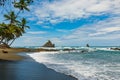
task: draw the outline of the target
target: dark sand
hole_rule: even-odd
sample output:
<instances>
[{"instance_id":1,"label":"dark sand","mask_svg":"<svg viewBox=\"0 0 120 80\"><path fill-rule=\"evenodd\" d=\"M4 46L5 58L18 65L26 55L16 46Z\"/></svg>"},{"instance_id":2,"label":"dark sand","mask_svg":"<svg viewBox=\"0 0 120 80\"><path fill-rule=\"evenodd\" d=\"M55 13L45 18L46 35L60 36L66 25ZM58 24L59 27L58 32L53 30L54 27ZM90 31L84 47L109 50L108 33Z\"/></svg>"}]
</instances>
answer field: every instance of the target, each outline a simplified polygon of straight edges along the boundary
<instances>
[{"instance_id":1,"label":"dark sand","mask_svg":"<svg viewBox=\"0 0 120 80\"><path fill-rule=\"evenodd\" d=\"M7 60L12 61L16 61L24 59L25 58L19 55L17 55L17 53L26 52L38 52L40 50L38 49L34 49L20 48L0 48L0 60ZM8 52L6 53L2 52L4 51Z\"/></svg>"},{"instance_id":2,"label":"dark sand","mask_svg":"<svg viewBox=\"0 0 120 80\"><path fill-rule=\"evenodd\" d=\"M53 70L48 68L42 64L36 62L31 60L15 61L4 61L0 60L0 80L77 80L76 78L60 73L57 72Z\"/></svg>"}]
</instances>

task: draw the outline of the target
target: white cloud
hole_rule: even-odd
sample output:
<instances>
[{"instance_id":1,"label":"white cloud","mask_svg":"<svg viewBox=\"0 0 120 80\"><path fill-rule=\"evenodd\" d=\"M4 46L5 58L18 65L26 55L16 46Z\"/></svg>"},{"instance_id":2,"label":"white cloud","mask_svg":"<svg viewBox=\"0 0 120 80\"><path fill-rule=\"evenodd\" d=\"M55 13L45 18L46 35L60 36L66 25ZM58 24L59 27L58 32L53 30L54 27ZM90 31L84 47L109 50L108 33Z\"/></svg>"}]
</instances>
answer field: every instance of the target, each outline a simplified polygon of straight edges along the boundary
<instances>
[{"instance_id":1,"label":"white cloud","mask_svg":"<svg viewBox=\"0 0 120 80\"><path fill-rule=\"evenodd\" d=\"M116 27L112 26L114 27L111 27L107 28L109 27L101 29L96 31L96 33L88 34L91 36L96 36L106 34L114 32L120 31L120 26L118 27Z\"/></svg>"},{"instance_id":2,"label":"white cloud","mask_svg":"<svg viewBox=\"0 0 120 80\"><path fill-rule=\"evenodd\" d=\"M54 42L53 43L61 44L63 42L58 38L53 38L49 39Z\"/></svg>"},{"instance_id":3,"label":"white cloud","mask_svg":"<svg viewBox=\"0 0 120 80\"><path fill-rule=\"evenodd\" d=\"M21 42L18 41L18 43L21 43L25 45L25 44L28 45L37 45L41 46L43 44L48 40L50 40L54 43L55 43L56 46L71 46L69 45L76 46L83 46L87 44L88 42L91 46L95 45L94 46L98 45L97 46L101 45L104 46L102 45L108 46L115 45L119 46L120 44L119 39L120 41L120 17L116 17L102 21L97 22L99 23L91 24L92 25L86 24L86 25L81 27L81 25L79 28L71 30L70 32L69 30L69 34L64 34L58 37L54 36L43 36L43 37L23 36L20 41L23 41ZM66 30L57 30L60 32L66 32ZM38 32L41 33L45 33L43 32ZM32 32L33 34L35 33L33 32Z\"/></svg>"},{"instance_id":4,"label":"white cloud","mask_svg":"<svg viewBox=\"0 0 120 80\"><path fill-rule=\"evenodd\" d=\"M45 21L49 21L49 22L54 24L65 20L73 20L82 18L91 16L92 15L98 15L110 13L111 14L119 14L120 12L120 8L119 3L120 5L120 0L62 0L56 1L56 0L52 2L46 2L48 1L42 2L42 4L38 7L35 6L35 8L33 7L35 11L34 10L34 14L38 17L39 20Z\"/></svg>"},{"instance_id":5,"label":"white cloud","mask_svg":"<svg viewBox=\"0 0 120 80\"><path fill-rule=\"evenodd\" d=\"M19 38L14 42L12 46L23 46L21 47L26 46L41 46L44 42L45 41L47 40L43 37L39 36L34 36L28 35L30 36L26 35L28 36L23 36Z\"/></svg>"},{"instance_id":6,"label":"white cloud","mask_svg":"<svg viewBox=\"0 0 120 80\"><path fill-rule=\"evenodd\" d=\"M43 42L49 39L53 41L54 41L55 44L63 46L70 45L79 45L83 44L83 45L90 42L91 43L97 45L97 44L102 45L120 45L120 41L119 43L120 37L120 0L56 0L52 2L47 2L47 0L44 0L46 1L39 4L41 5L37 4L37 6L32 6L32 7L34 10L32 14L34 14L34 17L37 18L37 24L45 24L43 23L49 24L49 22L55 24L64 21L68 20L71 21L78 19L85 18L87 18L94 15L109 14L113 14L113 17L106 20L100 21L90 25L89 24L85 24L85 25L76 29L69 31L65 34L63 34L60 36L59 37L55 35L56 36L51 36L44 38L31 38L33 37L27 38L26 42L28 42L34 45L38 44L35 40L42 42ZM48 32L41 31L38 31L34 32L27 32L30 34L45 34ZM65 32L68 30L61 30L59 29L55 31L61 32ZM50 28L50 26L43 26L43 28ZM33 19L31 18L30 18L31 20Z\"/></svg>"},{"instance_id":7,"label":"white cloud","mask_svg":"<svg viewBox=\"0 0 120 80\"><path fill-rule=\"evenodd\" d=\"M66 32L70 32L74 30L68 30L62 29L58 29L55 31L66 33Z\"/></svg>"},{"instance_id":8,"label":"white cloud","mask_svg":"<svg viewBox=\"0 0 120 80\"><path fill-rule=\"evenodd\" d=\"M85 26L80 26L79 28L71 30L72 31L68 31L68 33L63 35L60 36L62 37L55 37L55 36L43 39L40 40L44 40L42 42L49 39L58 46L65 46L74 45L74 46L78 45L78 46L82 45L82 46L88 43L90 43L90 45L118 45L119 47L120 43L119 44L120 36L120 17L113 17L115 18L111 18L106 20L100 21L96 23L89 25L90 24L83 25ZM57 31L60 32L67 32L67 30L58 29Z\"/></svg>"},{"instance_id":9,"label":"white cloud","mask_svg":"<svg viewBox=\"0 0 120 80\"><path fill-rule=\"evenodd\" d=\"M48 26L42 26L43 28L50 29L52 27Z\"/></svg>"},{"instance_id":10,"label":"white cloud","mask_svg":"<svg viewBox=\"0 0 120 80\"><path fill-rule=\"evenodd\" d=\"M28 32L26 33L33 34L46 34L48 32L44 31L30 31L32 32Z\"/></svg>"},{"instance_id":11,"label":"white cloud","mask_svg":"<svg viewBox=\"0 0 120 80\"><path fill-rule=\"evenodd\" d=\"M104 39L105 38L107 38L104 36L109 36L107 37L112 36L113 40L115 36L116 35L120 35L120 22L119 24L120 18L112 18L114 19L110 19L103 21L101 21L97 23L91 25L87 25L83 27L81 27L77 29L69 36L67 38L71 37L76 38L74 37L79 38L81 35L81 38L90 37L88 38L99 37L101 38L102 35ZM116 38L120 38L120 37L118 37Z\"/></svg>"},{"instance_id":12,"label":"white cloud","mask_svg":"<svg viewBox=\"0 0 120 80\"><path fill-rule=\"evenodd\" d=\"M59 38L59 41L63 42L58 45L85 45L87 43L92 43L92 45L98 45L96 44L101 45L118 45L119 47L120 43L119 44L120 36L120 17L115 17L117 18L112 18L107 20L101 21L97 23L90 25L86 25L82 27L80 27L76 29L71 32L70 33L70 34L62 36L63 37Z\"/></svg>"},{"instance_id":13,"label":"white cloud","mask_svg":"<svg viewBox=\"0 0 120 80\"><path fill-rule=\"evenodd\" d=\"M33 21L36 19L33 17L29 17L28 20Z\"/></svg>"},{"instance_id":14,"label":"white cloud","mask_svg":"<svg viewBox=\"0 0 120 80\"><path fill-rule=\"evenodd\" d=\"M38 26L39 24L43 24L45 22L41 21L39 21L37 22Z\"/></svg>"}]
</instances>

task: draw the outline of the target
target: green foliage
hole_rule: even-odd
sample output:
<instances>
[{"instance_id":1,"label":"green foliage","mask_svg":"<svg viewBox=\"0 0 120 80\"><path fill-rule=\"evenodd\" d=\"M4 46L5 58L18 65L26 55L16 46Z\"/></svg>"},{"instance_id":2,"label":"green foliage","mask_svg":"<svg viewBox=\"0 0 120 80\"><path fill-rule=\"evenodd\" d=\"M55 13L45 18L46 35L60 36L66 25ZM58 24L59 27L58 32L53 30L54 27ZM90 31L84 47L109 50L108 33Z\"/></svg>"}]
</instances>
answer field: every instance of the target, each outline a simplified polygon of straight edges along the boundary
<instances>
[{"instance_id":1,"label":"green foliage","mask_svg":"<svg viewBox=\"0 0 120 80\"><path fill-rule=\"evenodd\" d=\"M19 21L16 20L17 16L16 16L14 11L13 11L9 12L9 13L4 15L5 20L11 21L10 22L11 24L15 24L14 23Z\"/></svg>"},{"instance_id":2,"label":"green foliage","mask_svg":"<svg viewBox=\"0 0 120 80\"><path fill-rule=\"evenodd\" d=\"M25 34L25 30L28 28L29 28L31 27L27 26L27 22L25 18L22 18L22 19L17 15L19 15L21 11L30 11L28 7L30 4L32 0L14 0L13 6L15 6L13 7L19 10L18 12L14 11L11 11L6 14L4 14L5 22L4 21L1 23L0 24L0 44L4 43L10 46L15 40L16 39L23 35L24 32ZM6 3L4 2L8 0L3 0L2 3Z\"/></svg>"},{"instance_id":3,"label":"green foliage","mask_svg":"<svg viewBox=\"0 0 120 80\"><path fill-rule=\"evenodd\" d=\"M20 9L21 10L25 10L30 11L29 8L26 7L29 5L28 0L19 0L19 2L15 2L14 5L14 7Z\"/></svg>"}]
</instances>

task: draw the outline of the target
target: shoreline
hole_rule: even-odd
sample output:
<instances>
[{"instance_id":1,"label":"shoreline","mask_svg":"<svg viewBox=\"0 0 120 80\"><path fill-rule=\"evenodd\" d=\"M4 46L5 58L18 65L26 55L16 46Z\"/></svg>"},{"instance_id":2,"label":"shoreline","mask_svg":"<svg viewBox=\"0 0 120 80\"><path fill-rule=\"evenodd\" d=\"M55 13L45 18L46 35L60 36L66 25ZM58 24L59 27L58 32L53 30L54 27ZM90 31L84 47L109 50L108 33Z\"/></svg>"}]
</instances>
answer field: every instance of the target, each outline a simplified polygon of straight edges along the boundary
<instances>
[{"instance_id":1,"label":"shoreline","mask_svg":"<svg viewBox=\"0 0 120 80\"><path fill-rule=\"evenodd\" d=\"M55 72L55 74L61 75L64 76L68 77L65 79L62 80L69 80L67 78L68 78L71 80L79 80L77 78L71 75L67 75L63 73L57 72L53 69L49 68L42 63L39 63L37 62L28 55L27 56L19 55L19 53L22 54L34 52L50 52L55 51L57 50L53 50L41 49L36 49L22 48L0 48L0 64L1 62L6 63L6 62L10 64L16 63L19 62L17 63L22 62L30 62L32 60L32 63L36 63L42 66L44 66L49 72L49 70ZM4 51L3 50L8 52L6 53L1 52ZM0 66L0 72L2 70ZM61 80L61 79L59 76L60 80ZM52 79L55 80L57 79ZM30 58L31 60L29 60ZM0 74L2 74L1 72ZM39 80L38 78L37 80ZM49 80L48 78L47 80Z\"/></svg>"},{"instance_id":2,"label":"shoreline","mask_svg":"<svg viewBox=\"0 0 120 80\"><path fill-rule=\"evenodd\" d=\"M24 57L17 55L17 53L26 51L23 49L9 48L0 48L0 60L14 61L16 61L24 59Z\"/></svg>"},{"instance_id":3,"label":"shoreline","mask_svg":"<svg viewBox=\"0 0 120 80\"><path fill-rule=\"evenodd\" d=\"M21 60L25 58L26 57L23 57L19 55L17 55L17 53L21 53L28 52L28 53L35 52L51 52L55 51L53 52L62 51L58 49L54 49L50 48L52 49L48 48L49 49L45 48L39 48L35 49L25 48L0 48L0 60L11 60L9 61L14 60L12 61L17 60ZM70 48L64 48L66 49L61 50L65 52L70 52L78 49L73 48L69 49ZM116 51L120 51L120 48L107 48L105 49ZM79 51L82 53L87 52L89 51L83 50Z\"/></svg>"},{"instance_id":4,"label":"shoreline","mask_svg":"<svg viewBox=\"0 0 120 80\"><path fill-rule=\"evenodd\" d=\"M67 75L63 73L56 72L56 71L50 68L47 68L43 63L39 63L37 62L28 55L26 55L26 56L28 60L24 59L25 60L15 61L11 61L13 62L9 61L1 60L0 63L0 79L10 80L8 79L17 80L79 80L71 75ZM14 74L15 73L17 74Z\"/></svg>"},{"instance_id":5,"label":"shoreline","mask_svg":"<svg viewBox=\"0 0 120 80\"><path fill-rule=\"evenodd\" d=\"M18 55L18 53L31 52L39 52L38 49L34 49L24 48L0 48L0 60L4 60L17 61L24 59L25 57Z\"/></svg>"},{"instance_id":6,"label":"shoreline","mask_svg":"<svg viewBox=\"0 0 120 80\"><path fill-rule=\"evenodd\" d=\"M8 48L4 49L0 49L0 52L3 50L8 51L8 53L0 53L0 58L1 58L1 54L8 55L9 57L4 56L5 58L6 59L0 59L0 64L2 60L3 61L7 61L11 64L15 62L16 62L20 63L18 62L22 63L22 60L24 62L29 62L27 63L32 62L30 61L33 60L32 63L33 62L44 65L46 67L49 69L51 69L56 72L58 71L54 70L54 68L50 68L41 62L41 63L38 62L33 58L29 55L26 55L26 53L30 54L28 53L32 54L30 53L37 53L35 52L39 53L43 53L43 54L48 52L48 53L52 54L60 52L56 50L52 50L48 49L50 50L45 49L41 49L40 48L38 49L21 48L14 48L6 49ZM80 79L78 77L74 76L71 74L69 75L68 73L68 75L64 73L61 72L61 74L63 74L67 76L75 78L76 80ZM12 56L16 56L16 55L20 57L21 55L22 59L18 59L17 57L14 57ZM23 66L20 66L18 63L19 67L21 67ZM102 50L100 51L104 51L104 52L106 51ZM12 57L10 59L10 57L11 55ZM59 70L58 73L60 73ZM118 50L113 50L116 51ZM111 49L110 51L112 51ZM109 53L108 51L107 53ZM28 59L32 59L30 60ZM48 78L47 80L49 80ZM34 73L34 70L33 71Z\"/></svg>"},{"instance_id":7,"label":"shoreline","mask_svg":"<svg viewBox=\"0 0 120 80\"><path fill-rule=\"evenodd\" d=\"M37 62L36 60L31 57L32 56L27 55L27 58L28 56L30 60L31 59L37 63L40 64L44 65L47 69L53 70L55 72L65 75L74 79L75 80L79 80L77 78L72 75L68 75L64 73L59 73L61 72L56 71L53 69L46 66L45 64ZM41 51L42 53L45 52L46 54L47 51ZM48 52L52 52L53 51L49 51ZM56 50L56 52L57 52L57 51ZM59 80L59 79L58 78L58 80ZM60 78L60 80L61 80L61 79ZM68 80L68 79L67 78L67 80ZM70 78L70 80L71 80L71 79Z\"/></svg>"},{"instance_id":8,"label":"shoreline","mask_svg":"<svg viewBox=\"0 0 120 80\"><path fill-rule=\"evenodd\" d=\"M40 48L36 49L24 48L0 48L0 60L5 60L16 61L14 60L18 61L24 59L25 57L18 55L16 54L19 53L24 53L28 52L26 53L37 52L45 52L49 51L49 52L53 51L57 51L59 50L51 49L53 50L49 49L44 49Z\"/></svg>"}]
</instances>

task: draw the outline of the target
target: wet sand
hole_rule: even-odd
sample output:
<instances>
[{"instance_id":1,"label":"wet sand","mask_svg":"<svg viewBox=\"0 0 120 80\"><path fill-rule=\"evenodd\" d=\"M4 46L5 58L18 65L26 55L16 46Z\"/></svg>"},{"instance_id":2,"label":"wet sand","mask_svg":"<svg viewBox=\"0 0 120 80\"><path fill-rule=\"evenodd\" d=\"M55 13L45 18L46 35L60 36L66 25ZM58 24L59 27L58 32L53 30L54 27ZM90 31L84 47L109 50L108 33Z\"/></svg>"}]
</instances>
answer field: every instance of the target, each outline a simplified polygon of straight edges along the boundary
<instances>
[{"instance_id":1,"label":"wet sand","mask_svg":"<svg viewBox=\"0 0 120 80\"><path fill-rule=\"evenodd\" d=\"M20 48L0 48L0 60L11 60L9 61L21 60L25 58L19 55L17 55L17 53L24 52L34 52L38 51L38 49L34 49Z\"/></svg>"},{"instance_id":2,"label":"wet sand","mask_svg":"<svg viewBox=\"0 0 120 80\"><path fill-rule=\"evenodd\" d=\"M0 60L0 80L77 80L77 79L71 76L66 75L61 73L59 73L53 70L48 68L44 65L36 62L28 56L26 59L18 61L6 61Z\"/></svg>"},{"instance_id":3,"label":"wet sand","mask_svg":"<svg viewBox=\"0 0 120 80\"><path fill-rule=\"evenodd\" d=\"M21 60L25 58L16 54L16 53L27 52L35 52L48 51L56 51L56 50L42 49L43 48L38 49L34 49L24 48L0 48L0 60L11 60L9 61Z\"/></svg>"}]
</instances>

